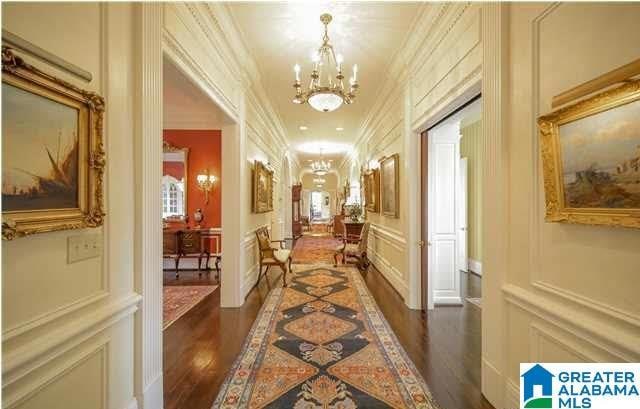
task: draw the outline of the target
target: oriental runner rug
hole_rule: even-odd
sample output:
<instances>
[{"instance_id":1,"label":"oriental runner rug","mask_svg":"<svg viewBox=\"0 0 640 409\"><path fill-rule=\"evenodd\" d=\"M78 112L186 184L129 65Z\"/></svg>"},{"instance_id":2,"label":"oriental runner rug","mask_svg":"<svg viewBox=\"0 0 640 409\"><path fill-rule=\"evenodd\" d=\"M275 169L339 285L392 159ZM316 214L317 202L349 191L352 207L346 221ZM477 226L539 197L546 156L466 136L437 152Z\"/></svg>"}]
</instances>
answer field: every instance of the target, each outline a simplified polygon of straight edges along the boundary
<instances>
[{"instance_id":1,"label":"oriental runner rug","mask_svg":"<svg viewBox=\"0 0 640 409\"><path fill-rule=\"evenodd\" d=\"M297 240L292 255L292 262L298 264L333 264L333 255L337 248L342 245L342 240L333 237L327 234L325 237L303 236Z\"/></svg>"},{"instance_id":2,"label":"oriental runner rug","mask_svg":"<svg viewBox=\"0 0 640 409\"><path fill-rule=\"evenodd\" d=\"M357 270L350 266L342 267L315 266L310 269L294 272L289 287L272 289L257 318L241 352L223 385L213 406L214 409L259 408L331 409L417 408L432 409L438 408L423 379L407 356L376 304ZM296 266L293 270L301 270L301 266Z\"/></svg>"},{"instance_id":3,"label":"oriental runner rug","mask_svg":"<svg viewBox=\"0 0 640 409\"><path fill-rule=\"evenodd\" d=\"M203 286L163 286L163 330L171 325L191 309L200 303L205 297L214 292L218 286L201 285Z\"/></svg>"}]
</instances>

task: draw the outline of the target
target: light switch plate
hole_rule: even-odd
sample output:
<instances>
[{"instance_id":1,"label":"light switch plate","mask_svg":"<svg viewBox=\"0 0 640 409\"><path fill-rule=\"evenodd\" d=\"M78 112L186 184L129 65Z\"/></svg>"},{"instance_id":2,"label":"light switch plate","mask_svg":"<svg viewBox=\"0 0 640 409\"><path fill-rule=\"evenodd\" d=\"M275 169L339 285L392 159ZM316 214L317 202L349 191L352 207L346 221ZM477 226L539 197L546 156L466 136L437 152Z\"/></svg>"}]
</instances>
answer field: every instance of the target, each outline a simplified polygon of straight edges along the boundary
<instances>
[{"instance_id":1,"label":"light switch plate","mask_svg":"<svg viewBox=\"0 0 640 409\"><path fill-rule=\"evenodd\" d=\"M70 236L68 239L68 246L67 250L68 256L68 262L69 264L88 259L98 257L102 254L102 240L100 235L94 234L89 235L82 235Z\"/></svg>"}]
</instances>

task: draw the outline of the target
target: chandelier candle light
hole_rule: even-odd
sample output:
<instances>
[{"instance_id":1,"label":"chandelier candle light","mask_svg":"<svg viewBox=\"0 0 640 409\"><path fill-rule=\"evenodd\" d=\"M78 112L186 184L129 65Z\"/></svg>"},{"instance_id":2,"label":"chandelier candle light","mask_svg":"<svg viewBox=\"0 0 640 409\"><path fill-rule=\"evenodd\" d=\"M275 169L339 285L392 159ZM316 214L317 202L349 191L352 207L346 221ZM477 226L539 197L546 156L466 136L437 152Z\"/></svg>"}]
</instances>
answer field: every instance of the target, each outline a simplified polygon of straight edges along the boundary
<instances>
[{"instance_id":1,"label":"chandelier candle light","mask_svg":"<svg viewBox=\"0 0 640 409\"><path fill-rule=\"evenodd\" d=\"M217 177L209 174L209 170L207 168L206 174L199 174L196 178L199 189L203 191L205 195L205 204L208 204L209 197L209 193L213 188L214 185L217 180Z\"/></svg>"},{"instance_id":2,"label":"chandelier candle light","mask_svg":"<svg viewBox=\"0 0 640 409\"><path fill-rule=\"evenodd\" d=\"M323 157L322 150L320 150L320 160L314 161L311 165L312 173L318 176L323 176L327 174L329 172L331 165L330 161L325 161Z\"/></svg>"},{"instance_id":3,"label":"chandelier candle light","mask_svg":"<svg viewBox=\"0 0 640 409\"><path fill-rule=\"evenodd\" d=\"M352 104L358 87L357 79L358 65L353 65L353 76L349 79L350 89L346 92L343 82L344 77L342 71L343 58L341 54L336 55L332 46L329 42L328 31L328 25L332 20L332 15L325 13L319 17L324 26L323 43L313 57L314 66L307 91L303 92L300 79L301 68L297 63L294 67L295 75L294 87L297 91L293 102L297 104L308 102L311 107L322 112L330 112L339 108L343 103ZM326 77L326 84L322 81Z\"/></svg>"}]
</instances>

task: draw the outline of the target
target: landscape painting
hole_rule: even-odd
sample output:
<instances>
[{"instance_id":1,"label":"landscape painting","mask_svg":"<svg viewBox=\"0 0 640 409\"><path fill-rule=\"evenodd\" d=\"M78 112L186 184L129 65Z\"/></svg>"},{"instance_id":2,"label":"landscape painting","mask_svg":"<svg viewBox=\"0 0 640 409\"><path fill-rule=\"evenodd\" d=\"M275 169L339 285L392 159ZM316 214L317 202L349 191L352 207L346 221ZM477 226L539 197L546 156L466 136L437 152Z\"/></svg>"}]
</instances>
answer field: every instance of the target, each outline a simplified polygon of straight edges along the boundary
<instances>
[{"instance_id":1,"label":"landscape painting","mask_svg":"<svg viewBox=\"0 0 640 409\"><path fill-rule=\"evenodd\" d=\"M381 201L382 213L385 215L397 218L399 214L399 155L396 154L380 159L380 170L381 188L382 196Z\"/></svg>"},{"instance_id":2,"label":"landscape painting","mask_svg":"<svg viewBox=\"0 0 640 409\"><path fill-rule=\"evenodd\" d=\"M3 82L2 89L2 212L27 211L54 209L70 209L78 207L78 177L79 173L78 126L79 110L45 97Z\"/></svg>"},{"instance_id":3,"label":"landscape painting","mask_svg":"<svg viewBox=\"0 0 640 409\"><path fill-rule=\"evenodd\" d=\"M609 89L542 116L538 120L546 208L545 221L552 222L626 227L640 229L640 80L630 80L615 88Z\"/></svg>"},{"instance_id":4,"label":"landscape painting","mask_svg":"<svg viewBox=\"0 0 640 409\"><path fill-rule=\"evenodd\" d=\"M576 208L619 209L640 209L640 99L572 122L559 126L559 141L563 174L563 186L565 207Z\"/></svg>"}]
</instances>

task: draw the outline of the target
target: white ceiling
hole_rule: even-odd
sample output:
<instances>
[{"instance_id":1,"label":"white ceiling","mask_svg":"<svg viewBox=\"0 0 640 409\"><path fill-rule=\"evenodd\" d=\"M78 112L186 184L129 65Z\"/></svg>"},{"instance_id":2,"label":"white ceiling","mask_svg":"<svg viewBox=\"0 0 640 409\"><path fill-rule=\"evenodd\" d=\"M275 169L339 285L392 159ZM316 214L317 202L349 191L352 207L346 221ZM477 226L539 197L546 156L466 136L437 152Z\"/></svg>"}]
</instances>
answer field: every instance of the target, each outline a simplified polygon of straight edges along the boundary
<instances>
[{"instance_id":1,"label":"white ceiling","mask_svg":"<svg viewBox=\"0 0 640 409\"><path fill-rule=\"evenodd\" d=\"M262 81L284 123L285 128L293 148L297 150L306 142L339 143L349 148L355 140L357 129L375 99L378 87L392 57L405 37L418 10L420 3L399 2L390 3L356 2L243 2L241 3L227 3L261 71ZM293 64L301 64L303 86L307 85L311 67L311 53L320 46L323 30L319 17L324 11L332 14L333 20L329 26L330 41L336 51L344 56L344 65L349 68L347 78L351 75L352 64L359 64L358 78L360 86L355 103L351 105L344 105L335 112L324 113L315 111L308 104L296 105L291 102L295 92L293 86L294 79ZM311 153L297 152L302 165L306 165L308 159L318 158L318 153L312 145ZM339 162L345 153L328 154L325 147L325 158ZM309 130L301 131L299 126L307 126ZM343 127L343 132L336 131L336 127Z\"/></svg>"},{"instance_id":2,"label":"white ceiling","mask_svg":"<svg viewBox=\"0 0 640 409\"><path fill-rule=\"evenodd\" d=\"M211 99L173 64L166 56L163 61L163 129L219 129L224 121L225 115Z\"/></svg>"}]
</instances>

